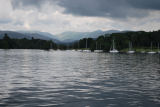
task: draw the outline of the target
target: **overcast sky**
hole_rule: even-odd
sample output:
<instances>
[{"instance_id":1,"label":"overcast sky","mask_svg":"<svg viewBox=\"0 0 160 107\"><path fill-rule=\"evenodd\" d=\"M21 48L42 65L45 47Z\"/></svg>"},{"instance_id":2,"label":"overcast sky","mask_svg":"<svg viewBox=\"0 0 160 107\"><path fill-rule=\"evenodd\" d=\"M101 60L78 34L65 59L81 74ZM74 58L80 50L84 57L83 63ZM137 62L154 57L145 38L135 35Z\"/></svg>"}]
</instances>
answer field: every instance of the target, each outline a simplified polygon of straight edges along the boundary
<instances>
[{"instance_id":1,"label":"overcast sky","mask_svg":"<svg viewBox=\"0 0 160 107\"><path fill-rule=\"evenodd\" d=\"M112 30L110 29L119 30L142 30L149 31L156 30L160 29L160 0L0 0L0 30L35 30L40 31L49 32L53 34L60 33L66 31L77 31L82 32L100 30Z\"/></svg>"}]
</instances>

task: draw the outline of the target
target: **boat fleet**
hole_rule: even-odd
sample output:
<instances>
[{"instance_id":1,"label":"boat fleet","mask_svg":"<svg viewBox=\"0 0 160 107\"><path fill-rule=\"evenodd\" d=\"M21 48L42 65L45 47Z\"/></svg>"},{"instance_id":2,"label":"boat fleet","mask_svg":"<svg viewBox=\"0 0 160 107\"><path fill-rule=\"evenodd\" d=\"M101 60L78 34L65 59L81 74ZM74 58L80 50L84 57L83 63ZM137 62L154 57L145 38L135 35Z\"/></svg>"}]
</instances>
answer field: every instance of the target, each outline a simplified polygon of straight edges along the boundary
<instances>
[{"instance_id":1,"label":"boat fleet","mask_svg":"<svg viewBox=\"0 0 160 107\"><path fill-rule=\"evenodd\" d=\"M142 53L154 54L159 53L160 55L160 48L158 43L158 51L157 52L153 51L153 45L151 41L151 44L150 51L147 52L143 51L139 52ZM120 53L116 48L115 42L116 41L112 40L112 43L109 53ZM132 54L136 52L134 51L132 46L132 42L129 42L129 48L127 52L125 53ZM101 51L101 45L99 45L100 46L98 49L98 43L96 41L96 49L93 51L96 53L102 53L103 51L102 49ZM79 49L75 51L82 52L90 52L92 51L88 49L87 42L87 38L86 41L86 48L82 50L83 49Z\"/></svg>"}]
</instances>

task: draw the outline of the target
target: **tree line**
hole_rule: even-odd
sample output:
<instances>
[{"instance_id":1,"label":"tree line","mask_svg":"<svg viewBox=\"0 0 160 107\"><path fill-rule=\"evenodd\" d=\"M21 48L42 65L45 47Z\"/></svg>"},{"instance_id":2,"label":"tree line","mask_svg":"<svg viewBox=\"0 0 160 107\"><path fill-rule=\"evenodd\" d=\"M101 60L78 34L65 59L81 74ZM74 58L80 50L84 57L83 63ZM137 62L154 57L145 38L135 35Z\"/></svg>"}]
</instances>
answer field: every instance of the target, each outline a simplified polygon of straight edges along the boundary
<instances>
[{"instance_id":1,"label":"tree line","mask_svg":"<svg viewBox=\"0 0 160 107\"><path fill-rule=\"evenodd\" d=\"M42 49L46 50L51 49L57 49L57 43L56 45L53 41L49 40L48 41L46 40L34 39L32 36L32 39L25 39L27 38L19 39L12 39L6 34L3 35L5 36L1 39L0 40L0 49Z\"/></svg>"},{"instance_id":2,"label":"tree line","mask_svg":"<svg viewBox=\"0 0 160 107\"><path fill-rule=\"evenodd\" d=\"M114 39L116 47L119 50L127 49L129 47L129 43L131 42L134 49L139 48L147 49L151 47L151 43L152 44L153 48L157 48L159 43L160 43L160 30L156 31L148 32L142 31L128 32L114 33L110 35L107 34L99 36L99 37L95 39L93 38L84 38L71 44L70 47L71 48L76 49L80 49L87 48L91 50L95 50L98 49L106 51L109 51L112 45L112 42ZM87 46L86 44L87 42Z\"/></svg>"},{"instance_id":3,"label":"tree line","mask_svg":"<svg viewBox=\"0 0 160 107\"><path fill-rule=\"evenodd\" d=\"M109 51L112 45L112 42L114 39L115 43L116 49L121 50L126 49L129 47L129 43L131 42L134 49L140 48L145 49L149 49L151 46L152 43L153 49L158 47L158 45L160 42L160 30L156 31L148 32L143 31L127 32L114 33L109 35L108 34L102 35L97 38L84 38L80 40L73 43L65 44L57 44L55 43L51 40L46 40L34 39L32 36L32 39L25 39L27 38L19 39L11 39L6 33L2 39L0 39L0 49L56 49L54 50L59 49L63 50L70 49L87 49L85 48L92 50L100 50Z\"/></svg>"}]
</instances>

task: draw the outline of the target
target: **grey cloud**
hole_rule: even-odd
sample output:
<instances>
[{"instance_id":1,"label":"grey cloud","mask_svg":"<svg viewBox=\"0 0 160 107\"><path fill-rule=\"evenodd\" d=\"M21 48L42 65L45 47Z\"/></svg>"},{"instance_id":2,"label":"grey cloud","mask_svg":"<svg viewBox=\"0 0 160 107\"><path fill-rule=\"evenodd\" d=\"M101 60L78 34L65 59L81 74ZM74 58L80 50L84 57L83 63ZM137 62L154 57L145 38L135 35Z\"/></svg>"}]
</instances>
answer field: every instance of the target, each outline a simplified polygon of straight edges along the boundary
<instances>
[{"instance_id":1,"label":"grey cloud","mask_svg":"<svg viewBox=\"0 0 160 107\"><path fill-rule=\"evenodd\" d=\"M89 16L106 16L119 17L123 17L126 12L128 12L123 8L128 8L128 4L127 6L126 3L122 0L117 1L111 0L81 0L77 1L73 0L60 0L59 3L59 5L65 8L65 13L71 13L76 15Z\"/></svg>"},{"instance_id":2,"label":"grey cloud","mask_svg":"<svg viewBox=\"0 0 160 107\"><path fill-rule=\"evenodd\" d=\"M0 20L0 24L7 24L11 22L12 20L8 18L3 19L5 18L1 19Z\"/></svg>"},{"instance_id":3,"label":"grey cloud","mask_svg":"<svg viewBox=\"0 0 160 107\"><path fill-rule=\"evenodd\" d=\"M160 0L128 0L128 2L129 4L136 8L142 9L155 10L160 10ZM127 1L127 0L126 0L126 1Z\"/></svg>"},{"instance_id":4,"label":"grey cloud","mask_svg":"<svg viewBox=\"0 0 160 107\"><path fill-rule=\"evenodd\" d=\"M110 17L117 18L134 17L142 17L146 15L148 15L148 10L160 10L160 1L158 0L78 0L80 1L72 0L59 0L59 5L65 8L65 13L70 13L75 15L86 16L95 16Z\"/></svg>"},{"instance_id":5,"label":"grey cloud","mask_svg":"<svg viewBox=\"0 0 160 107\"><path fill-rule=\"evenodd\" d=\"M160 0L12 0L12 4L14 8L33 6L37 8L40 8L46 2L55 3L60 6L64 8L64 13L69 14L71 14L81 16L85 16L104 17L120 18L133 17L143 17L147 15L150 10L160 10Z\"/></svg>"},{"instance_id":6,"label":"grey cloud","mask_svg":"<svg viewBox=\"0 0 160 107\"><path fill-rule=\"evenodd\" d=\"M42 4L46 1L44 0L12 0L11 3L13 8L15 9L19 8L32 7L40 8L41 4Z\"/></svg>"}]
</instances>

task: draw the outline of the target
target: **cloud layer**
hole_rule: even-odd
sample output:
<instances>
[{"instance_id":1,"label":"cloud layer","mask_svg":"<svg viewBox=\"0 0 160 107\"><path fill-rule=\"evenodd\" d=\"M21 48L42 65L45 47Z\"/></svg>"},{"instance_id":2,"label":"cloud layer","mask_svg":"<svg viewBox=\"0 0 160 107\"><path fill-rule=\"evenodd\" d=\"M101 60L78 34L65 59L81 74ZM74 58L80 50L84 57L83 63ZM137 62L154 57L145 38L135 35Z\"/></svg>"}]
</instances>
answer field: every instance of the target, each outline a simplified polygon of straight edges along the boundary
<instances>
[{"instance_id":1,"label":"cloud layer","mask_svg":"<svg viewBox=\"0 0 160 107\"><path fill-rule=\"evenodd\" d=\"M122 30L156 30L160 28L160 24L158 23L160 20L160 0L0 0L0 29L17 30L36 30L45 31L53 33L59 33L65 31L91 31L100 29L105 30L113 29Z\"/></svg>"},{"instance_id":2,"label":"cloud layer","mask_svg":"<svg viewBox=\"0 0 160 107\"><path fill-rule=\"evenodd\" d=\"M75 15L84 16L104 17L120 18L131 17L137 17L141 16L142 17L149 14L148 13L149 11L158 10L160 10L160 1L156 0L13 0L12 3L13 7L15 8L34 7L40 9L44 3L48 2L49 3L56 4L64 8L64 10L63 12L67 14L68 13Z\"/></svg>"}]
</instances>

